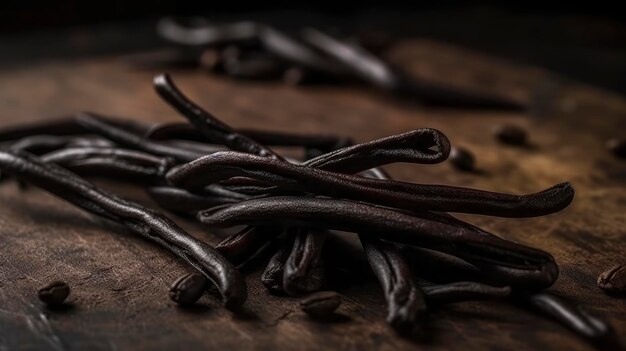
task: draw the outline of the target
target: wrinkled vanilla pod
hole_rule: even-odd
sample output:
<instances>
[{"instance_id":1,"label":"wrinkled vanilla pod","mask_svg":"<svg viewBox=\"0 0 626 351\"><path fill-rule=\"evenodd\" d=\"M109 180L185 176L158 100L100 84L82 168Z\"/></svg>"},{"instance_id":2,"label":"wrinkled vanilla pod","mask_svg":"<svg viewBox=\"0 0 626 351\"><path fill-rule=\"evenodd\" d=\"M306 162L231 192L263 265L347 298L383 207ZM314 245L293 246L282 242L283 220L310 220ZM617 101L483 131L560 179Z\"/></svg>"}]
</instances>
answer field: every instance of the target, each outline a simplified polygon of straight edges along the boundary
<instances>
[{"instance_id":1,"label":"wrinkled vanilla pod","mask_svg":"<svg viewBox=\"0 0 626 351\"><path fill-rule=\"evenodd\" d=\"M174 84L167 74L161 74L154 77L154 87L158 94L175 109L189 120L189 122L208 138L226 146L233 150L250 153L255 155L283 160L281 157L268 148L239 133L197 105L185 96L182 93Z\"/></svg>"},{"instance_id":2,"label":"wrinkled vanilla pod","mask_svg":"<svg viewBox=\"0 0 626 351\"><path fill-rule=\"evenodd\" d=\"M465 276L462 280L469 280L481 282L493 285L508 285L533 290L547 288L555 282L559 275L558 267L551 256L547 254L543 257L550 263L541 265L515 265L505 262L491 262L466 256L461 260L448 256L438 254L429 250L425 250L415 247L411 250L420 250L417 255L411 255L412 259L422 258L430 261L430 265L436 265L435 270L447 269L449 275ZM424 212L414 215L430 220L440 222L446 225L459 228L464 231L472 232L472 235L482 236L500 239L499 237L445 213Z\"/></svg>"},{"instance_id":3,"label":"wrinkled vanilla pod","mask_svg":"<svg viewBox=\"0 0 626 351\"><path fill-rule=\"evenodd\" d=\"M558 269L551 255L545 252L515 243L493 236L479 234L465 228L435 221L368 204L346 200L322 198L284 196L247 200L236 204L220 206L198 213L198 219L207 225L225 227L243 224L252 225L267 225L271 224L298 225L362 233L375 233L377 237L401 243L429 248L449 253L474 263L496 263L521 275L531 272L540 271L547 276L546 281L553 281L558 274Z\"/></svg>"},{"instance_id":4,"label":"wrinkled vanilla pod","mask_svg":"<svg viewBox=\"0 0 626 351\"><path fill-rule=\"evenodd\" d=\"M205 137L220 143L233 150L237 150L256 155L261 158L273 159L277 162L287 163L284 158L277 154L269 148L241 134L206 111L189 99L177 88L168 75L162 74L154 77L154 86L157 93L175 109L189 120ZM279 281L270 283L268 279L279 279L282 283L283 277L278 268L273 268L272 274L264 275L264 283L269 286L275 287ZM318 242L318 238L310 238L306 240L304 245L308 247L308 251L312 252L321 250L321 243L319 248L315 247L314 243ZM309 271L310 268L305 266L312 264L314 260L302 260L298 263L302 266L297 269L301 272ZM316 275L320 280L324 271L318 270ZM254 235L258 235L256 231L247 231L247 236ZM292 274L288 272L286 282L291 282ZM304 279L314 277L307 274L303 277L299 278L300 281ZM318 257L316 261L322 259ZM300 282L297 284L304 284ZM315 285L312 283L311 287Z\"/></svg>"},{"instance_id":5,"label":"wrinkled vanilla pod","mask_svg":"<svg viewBox=\"0 0 626 351\"><path fill-rule=\"evenodd\" d=\"M118 127L110 123L104 117L91 113L83 112L76 117L76 121L86 129L93 133L100 135L122 146L136 149L158 155L170 157L182 162L188 162L206 155L205 153L184 149L156 141L148 140L142 137L143 134L136 134Z\"/></svg>"},{"instance_id":6,"label":"wrinkled vanilla pod","mask_svg":"<svg viewBox=\"0 0 626 351\"><path fill-rule=\"evenodd\" d=\"M412 276L412 272L406 259L401 251L395 246L389 243L385 243L378 239L366 234L360 234L359 239L364 249L369 264L383 288L388 308L387 322L395 329L400 332L410 332L417 322L421 324L425 321L428 310L422 289L418 286ZM391 179L384 170L375 168L369 172L368 176L379 179Z\"/></svg>"},{"instance_id":7,"label":"wrinkled vanilla pod","mask_svg":"<svg viewBox=\"0 0 626 351\"><path fill-rule=\"evenodd\" d=\"M72 148L67 148L52 152L41 156L41 161L55 163L80 174L98 175L99 176L105 175L112 176L117 179L123 179L128 178L155 182L163 180L164 175L174 164L174 160L170 158L159 157L139 151L116 148L88 147L76 147Z\"/></svg>"},{"instance_id":8,"label":"wrinkled vanilla pod","mask_svg":"<svg viewBox=\"0 0 626 351\"><path fill-rule=\"evenodd\" d=\"M281 244L279 248L270 259L261 277L261 282L272 294L279 295L284 293L283 283L284 269L285 264L293 248L294 236L299 229L295 228L289 228L287 231L287 237Z\"/></svg>"},{"instance_id":9,"label":"wrinkled vanilla pod","mask_svg":"<svg viewBox=\"0 0 626 351\"><path fill-rule=\"evenodd\" d=\"M308 149L318 149L327 152L337 149L340 146L351 144L351 141L347 138L342 138L330 135L314 134L301 134L282 132L268 131L253 129L236 129L237 132L261 144L271 146L296 147L300 147ZM206 143L219 143L219 140L210 140L202 134L192 125L188 123L167 123L154 126L146 133L145 137L154 140L167 140L174 139L187 140Z\"/></svg>"},{"instance_id":10,"label":"wrinkled vanilla pod","mask_svg":"<svg viewBox=\"0 0 626 351\"><path fill-rule=\"evenodd\" d=\"M434 211L455 212L492 215L503 217L529 217L545 215L560 211L571 203L575 192L569 183L558 184L548 189L530 195L512 195L451 186L415 184L411 183L368 178L331 172L243 153L225 151L208 155L177 167L168 172L166 179L173 185L193 190L216 182L234 177L245 177L257 179L293 191L307 192L331 197L344 198L413 211Z\"/></svg>"},{"instance_id":11,"label":"wrinkled vanilla pod","mask_svg":"<svg viewBox=\"0 0 626 351\"><path fill-rule=\"evenodd\" d=\"M359 238L363 246L368 261L373 271L383 288L388 307L387 321L393 328L401 332L409 332L414 326L416 322L423 322L427 313L427 307L424 294L414 281L409 267L399 251L390 244L386 244L376 238L361 234Z\"/></svg>"},{"instance_id":12,"label":"wrinkled vanilla pod","mask_svg":"<svg viewBox=\"0 0 626 351\"><path fill-rule=\"evenodd\" d=\"M113 143L105 139L88 136L68 136L46 135L33 135L17 140L10 145L9 150L16 151L24 151L36 155L41 155L65 148L82 147L98 147L107 148L116 147Z\"/></svg>"},{"instance_id":13,"label":"wrinkled vanilla pod","mask_svg":"<svg viewBox=\"0 0 626 351\"><path fill-rule=\"evenodd\" d=\"M20 139L39 135L56 136L78 136L92 133L89 129L78 123L74 117L65 117L51 120L27 123L20 125L11 127L7 127L0 129L0 142L16 141ZM125 130L129 132L142 135L149 129L149 126L138 122L122 119L108 118L107 122L114 125L118 128Z\"/></svg>"},{"instance_id":14,"label":"wrinkled vanilla pod","mask_svg":"<svg viewBox=\"0 0 626 351\"><path fill-rule=\"evenodd\" d=\"M322 258L322 251L327 235L327 231L311 230L299 230L295 235L293 247L291 252L285 263L283 277L283 287L286 293L290 295L299 295L321 290L325 283L326 276L325 271L326 267Z\"/></svg>"},{"instance_id":15,"label":"wrinkled vanilla pod","mask_svg":"<svg viewBox=\"0 0 626 351\"><path fill-rule=\"evenodd\" d=\"M199 271L216 285L222 296L224 304L229 308L241 305L245 300L247 295L245 282L235 267L213 248L190 235L165 216L134 203L117 197L98 188L67 170L50 163L43 163L35 157L24 152L18 153L0 152L0 170L43 189L87 211L123 225L145 238L153 241L177 256L182 258Z\"/></svg>"}]
</instances>

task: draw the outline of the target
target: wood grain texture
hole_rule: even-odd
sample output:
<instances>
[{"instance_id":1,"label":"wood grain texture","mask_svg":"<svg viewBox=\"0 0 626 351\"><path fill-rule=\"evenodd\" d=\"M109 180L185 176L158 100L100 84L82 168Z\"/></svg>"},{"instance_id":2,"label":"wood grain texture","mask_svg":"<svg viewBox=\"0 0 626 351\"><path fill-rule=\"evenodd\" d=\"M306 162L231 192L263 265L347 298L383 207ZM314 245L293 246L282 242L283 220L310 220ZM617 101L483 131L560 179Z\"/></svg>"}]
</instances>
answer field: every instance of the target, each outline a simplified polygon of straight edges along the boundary
<instances>
[{"instance_id":1,"label":"wood grain texture","mask_svg":"<svg viewBox=\"0 0 626 351\"><path fill-rule=\"evenodd\" d=\"M529 219L501 219L479 216L461 216L469 221L502 236L552 252L561 268L560 278L551 290L580 302L587 310L610 321L617 331L626 334L626 300L606 296L595 284L598 273L626 259L626 162L616 159L604 149L604 141L626 131L626 101L622 97L574 83L535 68L521 67L436 42L414 40L401 43L388 57L424 79L471 89L478 89L532 103L533 109L527 114L426 108L394 100L367 89L347 89L339 87L291 88L278 83L244 83L191 71L170 71L180 87L214 114L235 127L251 127L289 131L332 132L363 141L426 126L443 131L455 145L463 145L476 155L481 174L456 172L448 162L435 166L395 165L388 167L395 179L427 183L444 183L511 193L531 193L563 181L571 181L577 192L571 207L555 215ZM329 349L354 350L374 349L389 350L419 349L440 350L461 347L466 350L590 350L589 346L558 325L501 302L459 303L433 312L429 328L433 337L422 341L400 338L385 324L385 306L382 292L371 275L339 290L346 298L339 311L343 317L332 323L315 323L298 310L296 299L270 296L259 282L259 270L246 271L250 297L241 313L226 312L213 297L206 295L196 309L180 310L166 297L170 283L190 269L159 248L126 232L123 228L84 213L33 187L23 192L12 182L0 184L0 350L145 350L168 349L308 350ZM87 110L155 122L183 120L154 94L150 80L156 72L131 70L113 58L47 63L0 72L0 127ZM57 278L71 285L70 308L63 311L47 311L36 298L36 289ZM492 128L501 123L516 123L531 131L531 148L502 147L493 137ZM101 185L123 196L154 207L141 189L100 181ZM185 229L215 245L223 235L174 216Z\"/></svg>"}]
</instances>

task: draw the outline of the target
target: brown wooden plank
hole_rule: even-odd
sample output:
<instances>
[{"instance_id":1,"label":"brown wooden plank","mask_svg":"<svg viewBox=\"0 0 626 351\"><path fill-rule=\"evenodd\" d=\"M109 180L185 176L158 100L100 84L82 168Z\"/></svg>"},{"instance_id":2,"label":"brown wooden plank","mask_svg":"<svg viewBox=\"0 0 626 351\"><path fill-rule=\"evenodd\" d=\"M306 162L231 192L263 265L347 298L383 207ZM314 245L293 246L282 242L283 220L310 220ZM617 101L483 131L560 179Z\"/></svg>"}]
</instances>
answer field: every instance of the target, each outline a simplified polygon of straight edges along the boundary
<instances>
[{"instance_id":1,"label":"brown wooden plank","mask_svg":"<svg viewBox=\"0 0 626 351\"><path fill-rule=\"evenodd\" d=\"M171 72L180 86L212 112L234 126L294 131L329 132L353 136L358 142L421 127L434 127L446 133L454 144L462 145L475 152L482 174L459 173L446 163L434 166L394 165L388 168L395 178L426 183L445 183L513 193L533 192L562 181L571 181L578 192L571 207L557 215L530 219L501 219L477 216L462 217L506 237L550 251L561 265L561 277L552 290L580 301L588 310L609 320L618 331L626 332L626 306L624 300L608 297L594 285L597 275L614 263L623 262L626 249L626 162L615 159L603 149L605 140L626 130L626 102L622 97L570 82L535 68L521 67L436 42L406 41L389 56L422 78L447 84L496 93L535 104L530 114L425 108L399 103L370 90L323 87L295 89L278 83L244 83L190 71ZM203 298L201 306L188 312L175 307L166 296L170 282L189 269L180 261L116 226L88 215L36 189L21 191L11 182L0 185L0 349L69 349L118 350L191 349L302 350L330 349L359 350L376 348L382 350L463 348L469 350L500 349L556 349L586 350L590 347L556 324L502 303L466 303L444 308L431 316L432 341L426 343L400 338L384 324L385 302L373 278L339 290L347 297L340 311L344 318L328 325L312 322L298 310L295 299L270 296L258 281L259 271L248 272L250 297L242 314L228 312L209 296ZM0 72L0 127L86 110L136 118L152 122L181 120L151 89L152 72L132 71L113 58L49 63ZM35 295L37 288L54 279L63 279L72 286L72 309L51 312L40 306ZM492 136L492 128L499 123L517 123L531 131L532 150L501 146ZM152 205L141 190L109 183L101 183L119 194ZM193 234L215 244L221 235L176 217Z\"/></svg>"}]
</instances>

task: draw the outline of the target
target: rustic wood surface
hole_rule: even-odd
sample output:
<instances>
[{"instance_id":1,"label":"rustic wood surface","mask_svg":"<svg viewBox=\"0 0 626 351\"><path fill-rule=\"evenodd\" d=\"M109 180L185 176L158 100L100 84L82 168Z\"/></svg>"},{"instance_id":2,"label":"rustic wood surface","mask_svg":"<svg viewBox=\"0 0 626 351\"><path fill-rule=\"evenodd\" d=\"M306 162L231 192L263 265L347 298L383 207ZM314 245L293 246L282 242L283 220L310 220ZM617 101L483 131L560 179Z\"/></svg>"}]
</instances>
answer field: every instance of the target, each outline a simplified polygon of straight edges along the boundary
<instances>
[{"instance_id":1,"label":"rustic wood surface","mask_svg":"<svg viewBox=\"0 0 626 351\"><path fill-rule=\"evenodd\" d=\"M170 283L190 269L173 256L117 226L87 214L33 187L23 191L10 181L0 185L0 350L144 350L167 349L307 350L328 349L355 350L445 349L486 350L588 350L592 348L557 324L503 303L485 302L450 305L432 313L428 340L400 338L385 324L385 305L381 291L371 276L339 290L346 298L340 310L342 317L332 323L313 322L298 310L295 298L270 296L258 281L259 270L246 271L250 297L241 313L233 313L221 308L213 296L204 296L199 307L189 310L179 309L166 297ZM620 334L626 334L626 300L607 296L595 284L598 274L616 263L626 263L626 162L613 157L604 149L605 140L626 131L626 102L625 98L574 83L535 68L522 67L436 42L418 40L399 43L389 58L424 79L471 89L479 89L532 103L530 113L494 112L427 108L395 101L370 90L333 87L293 88L278 83L245 83L192 71L171 71L179 85L206 108L234 126L296 131L327 132L353 136L359 142L416 128L431 127L444 131L455 145L465 146L477 155L480 174L456 172L448 162L435 166L395 165L388 169L398 179L427 183L444 183L511 193L533 192L563 181L572 181L577 193L572 206L558 214L534 219L501 219L478 216L462 217L502 236L552 252L561 267L561 276L551 290L580 302L589 311L608 320ZM151 78L157 71L133 71L115 58L43 63L0 72L0 127L88 110L154 122L182 120L152 91ZM71 285L70 307L62 311L47 311L36 298L36 289L57 278ZM503 147L493 139L492 128L501 123L515 123L529 129L532 148ZM140 188L99 181L101 185L123 196L153 206ZM182 219L173 217L193 234L214 244L223 236Z\"/></svg>"}]
</instances>

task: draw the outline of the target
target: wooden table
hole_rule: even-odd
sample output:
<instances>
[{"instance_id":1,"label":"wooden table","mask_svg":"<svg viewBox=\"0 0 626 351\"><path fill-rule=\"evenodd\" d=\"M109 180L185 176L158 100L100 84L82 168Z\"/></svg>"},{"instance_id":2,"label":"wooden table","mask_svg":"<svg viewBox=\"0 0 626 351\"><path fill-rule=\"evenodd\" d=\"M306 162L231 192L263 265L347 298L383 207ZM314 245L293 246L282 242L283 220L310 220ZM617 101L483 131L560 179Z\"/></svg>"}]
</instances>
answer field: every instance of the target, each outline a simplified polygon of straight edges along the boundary
<instances>
[{"instance_id":1,"label":"wooden table","mask_svg":"<svg viewBox=\"0 0 626 351\"><path fill-rule=\"evenodd\" d=\"M446 163L438 165L395 165L388 168L395 178L425 183L443 183L504 192L530 193L563 181L571 181L576 189L574 204L560 213L537 219L505 219L477 216L461 216L499 235L552 252L561 267L561 277L551 290L581 302L587 310L610 321L618 332L626 332L626 300L607 296L595 286L597 275L615 263L626 263L626 162L615 158L604 149L605 140L626 131L626 100L622 97L571 82L538 69L522 67L435 42L417 40L400 43L389 57L424 79L501 94L523 101L532 101L533 108L528 114L427 108L399 103L370 90L328 87L294 88L277 83L244 83L193 71L171 72L180 86L209 110L231 125L290 131L329 132L353 136L358 142L422 127L437 128L448 135L453 144L466 147L476 154L481 174L461 173ZM270 296L259 282L259 271L246 272L250 295L243 313L234 314L220 307L218 301L207 295L198 307L187 311L176 307L166 296L170 283L189 269L177 258L111 224L87 214L33 187L22 192L12 181L0 184L0 350L70 349L79 350L227 349L248 350L380 349L385 350L410 349L521 350L548 349L590 350L589 346L560 326L504 303L486 302L449 305L431 314L431 341L400 338L385 324L385 302L374 278L338 290L346 297L339 313L345 317L334 323L313 323L297 307L297 299ZM150 84L155 71L133 71L114 58L43 63L0 72L0 125L4 126L87 110L155 122L183 120L157 97ZM35 295L37 288L56 278L66 281L72 286L71 309L50 312L41 306ZM500 123L514 123L529 129L532 148L503 147L493 138L492 128ZM152 206L142 189L108 182L97 182L119 194ZM221 235L175 216L185 229L214 245Z\"/></svg>"}]
</instances>

